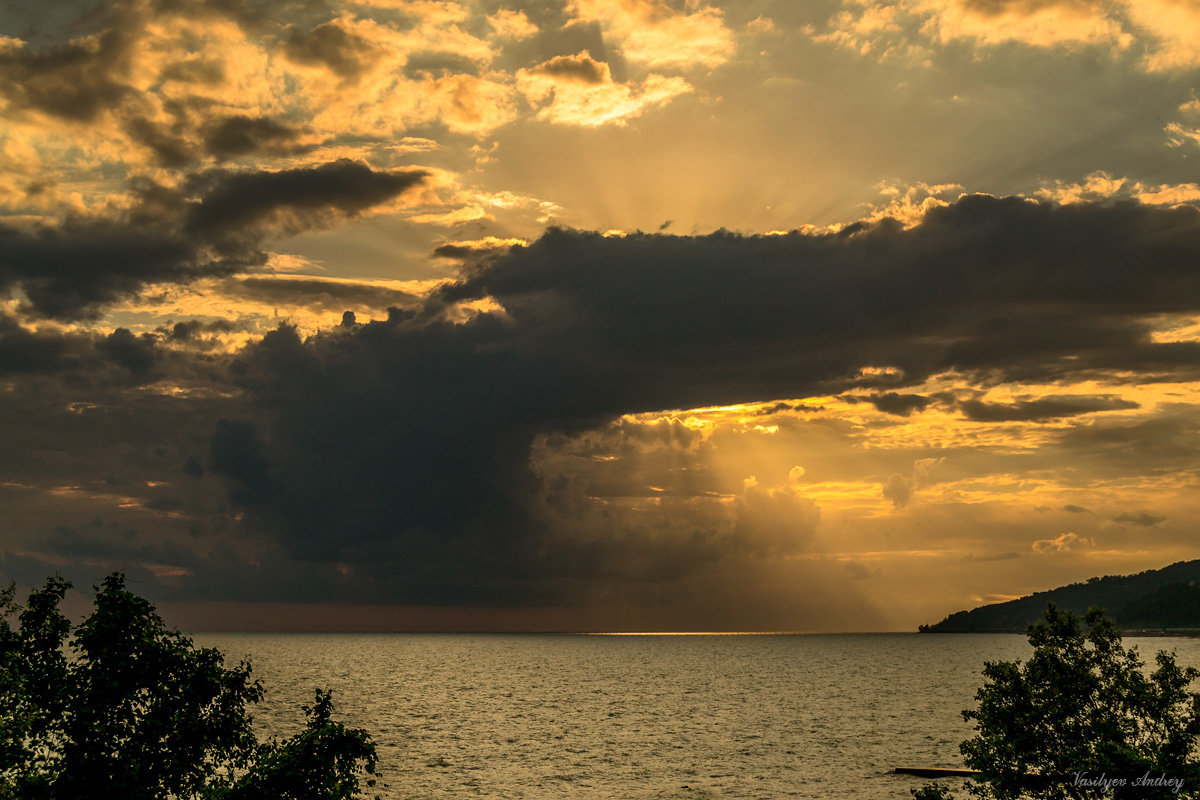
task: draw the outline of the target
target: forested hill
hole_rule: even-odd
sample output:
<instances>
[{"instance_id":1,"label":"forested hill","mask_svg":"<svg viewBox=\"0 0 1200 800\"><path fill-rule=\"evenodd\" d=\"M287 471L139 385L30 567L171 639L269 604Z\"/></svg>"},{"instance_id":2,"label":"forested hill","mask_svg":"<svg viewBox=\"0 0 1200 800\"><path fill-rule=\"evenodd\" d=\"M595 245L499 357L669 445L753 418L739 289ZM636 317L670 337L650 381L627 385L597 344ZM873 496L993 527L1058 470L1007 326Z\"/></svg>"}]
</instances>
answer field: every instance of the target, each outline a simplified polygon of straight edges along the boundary
<instances>
[{"instance_id":1,"label":"forested hill","mask_svg":"<svg viewBox=\"0 0 1200 800\"><path fill-rule=\"evenodd\" d=\"M1094 607L1100 607L1124 629L1200 628L1200 560L1192 560L1132 575L1098 577L1006 602L994 604L952 614L936 624L919 626L922 632L1024 632L1028 625L1042 618L1048 603L1081 614Z\"/></svg>"}]
</instances>

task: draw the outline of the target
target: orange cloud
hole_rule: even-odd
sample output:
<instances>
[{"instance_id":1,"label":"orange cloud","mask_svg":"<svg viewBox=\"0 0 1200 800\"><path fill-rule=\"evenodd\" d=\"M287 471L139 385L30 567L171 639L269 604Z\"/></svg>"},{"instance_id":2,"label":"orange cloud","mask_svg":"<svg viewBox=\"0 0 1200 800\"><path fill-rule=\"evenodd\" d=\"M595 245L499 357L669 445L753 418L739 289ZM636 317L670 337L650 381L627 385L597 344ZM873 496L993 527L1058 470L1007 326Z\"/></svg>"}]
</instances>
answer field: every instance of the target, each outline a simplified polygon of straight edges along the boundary
<instances>
[{"instance_id":1,"label":"orange cloud","mask_svg":"<svg viewBox=\"0 0 1200 800\"><path fill-rule=\"evenodd\" d=\"M989 45L1012 41L1040 47L1064 45L1103 44L1125 48L1132 42L1132 36L1123 30L1120 22L1107 15L1107 4L1096 0L920 0L912 5L917 12L930 15L925 32L942 42L960 38L968 38Z\"/></svg>"},{"instance_id":2,"label":"orange cloud","mask_svg":"<svg viewBox=\"0 0 1200 800\"><path fill-rule=\"evenodd\" d=\"M1072 532L1067 532L1053 539L1038 540L1033 543L1032 548L1034 552L1043 555L1069 552L1094 547L1095 539L1079 536Z\"/></svg>"},{"instance_id":3,"label":"orange cloud","mask_svg":"<svg viewBox=\"0 0 1200 800\"><path fill-rule=\"evenodd\" d=\"M1200 7L1182 0L1124 0L1114 3L1101 0L899 0L844 0L842 9L831 19L826 31L813 34L815 39L878 58L904 56L920 61L932 56L931 46L966 39L984 46L1018 43L1040 48L1098 46L1121 52L1140 42L1144 49L1143 69L1154 71L1191 68L1200 62Z\"/></svg>"},{"instance_id":4,"label":"orange cloud","mask_svg":"<svg viewBox=\"0 0 1200 800\"><path fill-rule=\"evenodd\" d=\"M502 8L494 14L487 17L487 21L496 36L505 39L514 39L518 40L527 38L537 33L539 29L528 18L523 11Z\"/></svg>"},{"instance_id":5,"label":"orange cloud","mask_svg":"<svg viewBox=\"0 0 1200 800\"><path fill-rule=\"evenodd\" d=\"M708 7L697 8L692 4L679 11L661 0L570 0L567 10L579 20L600 23L608 33L619 40L624 57L653 66L700 66L715 67L725 62L733 55L735 48L732 32L725 26L722 11Z\"/></svg>"},{"instance_id":6,"label":"orange cloud","mask_svg":"<svg viewBox=\"0 0 1200 800\"><path fill-rule=\"evenodd\" d=\"M517 88L537 110L537 117L554 123L594 127L606 124L622 125L651 108L665 104L677 96L693 91L691 85L682 78L652 74L639 84L613 82L608 64L592 59L588 51L576 55L556 57L534 67L517 72Z\"/></svg>"},{"instance_id":7,"label":"orange cloud","mask_svg":"<svg viewBox=\"0 0 1200 800\"><path fill-rule=\"evenodd\" d=\"M1193 183L1175 184L1147 184L1122 177L1114 177L1101 170L1091 174L1081 182L1069 182L1057 181L1036 191L1034 195L1066 205L1108 199L1132 199L1148 205L1200 204L1200 184Z\"/></svg>"},{"instance_id":8,"label":"orange cloud","mask_svg":"<svg viewBox=\"0 0 1200 800\"><path fill-rule=\"evenodd\" d=\"M1188 0L1126 0L1125 9L1134 27L1153 42L1146 55L1144 63L1148 70L1157 71L1192 68L1200 64L1200 6Z\"/></svg>"}]
</instances>

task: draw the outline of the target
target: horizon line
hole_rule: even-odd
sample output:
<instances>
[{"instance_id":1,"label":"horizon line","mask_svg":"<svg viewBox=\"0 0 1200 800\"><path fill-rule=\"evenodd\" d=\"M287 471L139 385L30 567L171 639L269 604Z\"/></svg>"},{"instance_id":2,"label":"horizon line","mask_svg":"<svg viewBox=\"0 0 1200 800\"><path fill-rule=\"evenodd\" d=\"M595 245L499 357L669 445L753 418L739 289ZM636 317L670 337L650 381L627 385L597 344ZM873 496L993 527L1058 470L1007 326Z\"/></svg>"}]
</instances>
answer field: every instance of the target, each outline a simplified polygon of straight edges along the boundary
<instances>
[{"instance_id":1,"label":"horizon line","mask_svg":"<svg viewBox=\"0 0 1200 800\"><path fill-rule=\"evenodd\" d=\"M660 636L800 636L823 635L869 635L918 634L917 630L825 631L783 630L777 631L597 631L575 630L346 630L328 629L294 630L197 630L183 631L188 635L203 634L375 634L390 635L394 634L417 635L533 635L619 637Z\"/></svg>"}]
</instances>

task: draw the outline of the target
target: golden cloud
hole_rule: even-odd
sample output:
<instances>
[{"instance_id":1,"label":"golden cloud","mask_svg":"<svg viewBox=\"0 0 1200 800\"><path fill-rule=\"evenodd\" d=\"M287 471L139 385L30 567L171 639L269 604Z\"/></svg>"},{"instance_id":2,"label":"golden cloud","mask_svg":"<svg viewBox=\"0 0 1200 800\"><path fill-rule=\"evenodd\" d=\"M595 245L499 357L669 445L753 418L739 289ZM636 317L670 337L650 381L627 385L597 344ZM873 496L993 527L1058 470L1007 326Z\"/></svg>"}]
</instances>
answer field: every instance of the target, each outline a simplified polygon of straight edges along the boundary
<instances>
[{"instance_id":1,"label":"golden cloud","mask_svg":"<svg viewBox=\"0 0 1200 800\"><path fill-rule=\"evenodd\" d=\"M1200 64L1200 7L1187 0L1123 0L1114 3L1101 0L899 0L844 0L842 9L831 18L825 31L812 33L814 39L876 58L905 57L919 61L930 58L930 46L965 39L983 46L1017 43L1040 48L1097 46L1123 52L1137 42L1145 48L1141 66L1148 71L1188 69Z\"/></svg>"},{"instance_id":2,"label":"golden cloud","mask_svg":"<svg viewBox=\"0 0 1200 800\"><path fill-rule=\"evenodd\" d=\"M585 51L576 55L555 58L531 68L520 70L517 74L517 88L537 110L537 117L554 123L594 127L606 124L624 125L628 119L638 116L648 109L665 104L675 97L692 91L691 85L682 78L651 74L639 84L613 82L608 64L596 61Z\"/></svg>"},{"instance_id":3,"label":"golden cloud","mask_svg":"<svg viewBox=\"0 0 1200 800\"><path fill-rule=\"evenodd\" d=\"M725 24L721 10L708 7L696 7L691 3L681 11L660 0L569 0L568 11L578 20L600 23L610 35L618 39L625 58L652 66L700 66L714 67L726 62L734 53L735 47L732 34Z\"/></svg>"},{"instance_id":4,"label":"golden cloud","mask_svg":"<svg viewBox=\"0 0 1200 800\"><path fill-rule=\"evenodd\" d=\"M518 40L527 38L537 33L539 29L528 18L523 11L502 8L495 13L487 17L487 22L496 36L503 39L511 39Z\"/></svg>"},{"instance_id":5,"label":"golden cloud","mask_svg":"<svg viewBox=\"0 0 1200 800\"><path fill-rule=\"evenodd\" d=\"M1056 181L1036 191L1036 196L1066 205L1108 199L1132 199L1145 204L1171 206L1185 204L1200 204L1200 184L1193 183L1173 184L1148 184L1123 177L1114 177L1103 171L1098 171L1087 176L1083 181L1075 182Z\"/></svg>"},{"instance_id":6,"label":"golden cloud","mask_svg":"<svg viewBox=\"0 0 1200 800\"><path fill-rule=\"evenodd\" d=\"M1064 553L1094 547L1095 539L1079 536L1072 532L1067 532L1053 539L1036 540L1032 545L1032 550L1036 553L1042 555Z\"/></svg>"},{"instance_id":7,"label":"golden cloud","mask_svg":"<svg viewBox=\"0 0 1200 800\"><path fill-rule=\"evenodd\" d=\"M1039 47L1064 45L1103 44L1124 48L1130 44L1133 37L1123 30L1120 23L1106 14L1106 4L1097 0L918 0L910 6L917 13L930 15L925 32L939 41L966 38L990 45L1013 41Z\"/></svg>"}]
</instances>

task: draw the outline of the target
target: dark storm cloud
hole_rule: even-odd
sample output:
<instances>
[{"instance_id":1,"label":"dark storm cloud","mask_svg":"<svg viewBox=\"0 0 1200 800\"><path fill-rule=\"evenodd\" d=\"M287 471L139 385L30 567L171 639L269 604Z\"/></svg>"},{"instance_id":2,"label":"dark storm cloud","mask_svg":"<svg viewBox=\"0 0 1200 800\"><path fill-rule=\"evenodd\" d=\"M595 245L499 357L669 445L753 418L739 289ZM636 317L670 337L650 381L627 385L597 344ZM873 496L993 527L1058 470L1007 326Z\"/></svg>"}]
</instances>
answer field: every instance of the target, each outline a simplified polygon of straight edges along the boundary
<instances>
[{"instance_id":1,"label":"dark storm cloud","mask_svg":"<svg viewBox=\"0 0 1200 800\"><path fill-rule=\"evenodd\" d=\"M107 334L87 332L32 331L20 325L16 319L0 314L0 377L10 377L39 375L68 377L77 382L86 373L89 382L126 384L131 377L137 384L148 380L165 354L160 347L159 337L154 334L135 335L125 328L119 328Z\"/></svg>"},{"instance_id":2,"label":"dark storm cloud","mask_svg":"<svg viewBox=\"0 0 1200 800\"><path fill-rule=\"evenodd\" d=\"M124 131L135 141L150 149L160 165L175 169L184 167L196 160L199 155L197 149L189 139L184 125L179 122L173 125L162 124L140 117L135 117L125 122Z\"/></svg>"},{"instance_id":3,"label":"dark storm cloud","mask_svg":"<svg viewBox=\"0 0 1200 800\"><path fill-rule=\"evenodd\" d=\"M483 258L494 256L509 250L513 245L512 240L492 239L462 242L450 242L437 246L431 253L436 257L443 258L462 262L477 261Z\"/></svg>"},{"instance_id":4,"label":"dark storm cloud","mask_svg":"<svg viewBox=\"0 0 1200 800\"><path fill-rule=\"evenodd\" d=\"M204 131L204 146L209 154L225 159L259 153L272 154L284 154L302 152L305 148L296 141L303 133L298 129L278 122L268 117L250 117L243 114L224 118L210 123Z\"/></svg>"},{"instance_id":5,"label":"dark storm cloud","mask_svg":"<svg viewBox=\"0 0 1200 800\"><path fill-rule=\"evenodd\" d=\"M22 327L12 318L0 314L0 378L13 375L60 372L66 368L71 358L69 343L65 336L43 332L32 332Z\"/></svg>"},{"instance_id":6,"label":"dark storm cloud","mask_svg":"<svg viewBox=\"0 0 1200 800\"><path fill-rule=\"evenodd\" d=\"M147 375L155 365L158 359L157 337L152 334L135 335L126 328L118 328L97 343L97 349L114 362L134 375L139 377Z\"/></svg>"},{"instance_id":7,"label":"dark storm cloud","mask_svg":"<svg viewBox=\"0 0 1200 800\"><path fill-rule=\"evenodd\" d=\"M395 171L376 171L364 164L343 159L316 167L291 169L277 172L224 171L214 170L196 177L194 185L202 193L202 199L188 210L186 229L195 235L220 237L274 222L282 232L294 233L326 223L331 216L351 217L373 206L386 202L423 181L428 174L419 170Z\"/></svg>"},{"instance_id":8,"label":"dark storm cloud","mask_svg":"<svg viewBox=\"0 0 1200 800\"><path fill-rule=\"evenodd\" d=\"M270 118L244 115L223 116L198 122L211 113L203 101L184 102L171 100L164 103L164 108L172 117L170 123L132 115L122 125L128 136L151 151L160 165L173 169L183 169L200 161L207 155L222 161L253 155L276 156L294 155L311 151L316 145L299 142L304 132L300 129L281 123Z\"/></svg>"},{"instance_id":9,"label":"dark storm cloud","mask_svg":"<svg viewBox=\"0 0 1200 800\"><path fill-rule=\"evenodd\" d=\"M343 160L315 167L275 172L210 171L193 177L191 195L144 181L138 187L139 202L121 219L70 219L59 226L20 230L0 224L0 291L21 288L34 314L53 318L76 319L94 315L98 306L129 297L153 282L185 283L201 277L226 275L263 263L266 255L257 248L266 237L296 233L345 219L391 199L424 180L421 171L377 171L356 162Z\"/></svg>"},{"instance_id":10,"label":"dark storm cloud","mask_svg":"<svg viewBox=\"0 0 1200 800\"><path fill-rule=\"evenodd\" d=\"M1148 475L1169 473L1191 468L1200 444L1200 422L1190 406L1162 408L1150 418L1072 427L1058 434L1059 444L1087 462L1091 470L1110 467L1115 471L1137 469Z\"/></svg>"},{"instance_id":11,"label":"dark storm cloud","mask_svg":"<svg viewBox=\"0 0 1200 800\"><path fill-rule=\"evenodd\" d=\"M194 352L212 346L209 337L234 329L231 324L219 321L211 323L181 322L153 333L136 334L122 327L106 332L90 330L29 330L14 318L0 313L0 377L12 379L11 386L19 392L28 388L19 382L23 378L41 377L62 379L61 393L55 404L65 406L74 400L93 399L90 395L108 388L136 387L156 380L193 374L198 369L212 372L213 368Z\"/></svg>"},{"instance_id":12,"label":"dark storm cloud","mask_svg":"<svg viewBox=\"0 0 1200 800\"><path fill-rule=\"evenodd\" d=\"M43 227L31 231L17 230L0 224L0 290L20 286L33 310L41 316L69 319L89 316L99 304L110 303L135 293L146 284L154 282L186 282L201 276L231 272L245 265L245 261L206 258L196 243L172 230L118 221L90 220L67 222L58 227Z\"/></svg>"},{"instance_id":13,"label":"dark storm cloud","mask_svg":"<svg viewBox=\"0 0 1200 800\"><path fill-rule=\"evenodd\" d=\"M1048 396L1036 400L1015 402L1010 404L992 403L976 400L961 401L959 407L968 419L986 422L1038 421L1112 410L1126 410L1138 408L1140 404L1113 396Z\"/></svg>"},{"instance_id":14,"label":"dark storm cloud","mask_svg":"<svg viewBox=\"0 0 1200 800\"><path fill-rule=\"evenodd\" d=\"M359 305L382 309L392 306L414 306L420 302L416 295L388 286L354 282L298 277L247 277L227 282L224 286L224 292L231 296L264 303L339 311L350 305Z\"/></svg>"},{"instance_id":15,"label":"dark storm cloud","mask_svg":"<svg viewBox=\"0 0 1200 800\"><path fill-rule=\"evenodd\" d=\"M238 328L235 324L225 320L216 320L209 322L203 322L199 320L184 320L172 324L168 327L158 328L159 332L165 335L171 340L179 342L195 342L201 340L207 335L218 335L232 332Z\"/></svg>"},{"instance_id":16,"label":"dark storm cloud","mask_svg":"<svg viewBox=\"0 0 1200 800\"><path fill-rule=\"evenodd\" d=\"M189 529L212 531L221 525L228 502L218 483L187 463L206 455L216 419L227 415L232 399L227 384L215 385L208 379L219 373L210 359L198 359L124 331L106 335L73 334L61 337L62 356L57 371L5 375L6 391L0 394L0 439L0 507L5 508L5 546L11 551L42 552L44 533L60 525L122 542L128 528L154 537L167 534L187 538Z\"/></svg>"},{"instance_id":17,"label":"dark storm cloud","mask_svg":"<svg viewBox=\"0 0 1200 800\"><path fill-rule=\"evenodd\" d=\"M382 47L350 30L341 21L335 19L324 23L306 32L293 34L286 42L284 50L289 59L299 64L323 66L345 79L353 79L371 67L383 54Z\"/></svg>"},{"instance_id":18,"label":"dark storm cloud","mask_svg":"<svg viewBox=\"0 0 1200 800\"><path fill-rule=\"evenodd\" d=\"M554 231L529 248L515 250L444 291L445 300L493 296L523 333L522 347L539 347L570 362L601 366L610 385L601 395L624 395L623 411L700 405L862 384L862 368L899 387L951 368L995 382L1147 369L1179 378L1197 375L1200 350L1151 342L1146 315L1186 312L1200 304L1200 273L1190 266L1200 252L1200 212L1190 206L1166 210L1132 204L1059 206L978 195L929 212L921 224L907 231L890 221L823 236L744 237L721 233L705 237L635 236L622 238Z\"/></svg>"},{"instance_id":19,"label":"dark storm cloud","mask_svg":"<svg viewBox=\"0 0 1200 800\"><path fill-rule=\"evenodd\" d=\"M899 416L909 416L914 412L922 412L933 400L925 396L913 394L902 394L894 392L887 392L866 396L864 399L880 411ZM854 398L851 402L855 402L861 398ZM851 399L850 395L844 399Z\"/></svg>"},{"instance_id":20,"label":"dark storm cloud","mask_svg":"<svg viewBox=\"0 0 1200 800\"><path fill-rule=\"evenodd\" d=\"M629 546L653 537L610 508L585 501L588 489L533 469L530 446L540 435L588 431L622 414L822 394L873 384L904 387L951 369L978 383L1115 376L1124 381L1148 364L1154 375L1176 380L1197 376L1200 360L1194 350L1153 343L1151 318L1200 310L1200 212L1193 208L1159 209L1132 204L1057 206L1010 198L970 197L931 212L912 230L888 220L834 234L749 237L726 233L695 237L645 235L622 237L558 230L478 265L416 310L393 312L387 321L345 327L302 341L291 328L278 330L241 354L234 373L254 405L243 419L226 422L213 445L212 462L238 489L239 502L297 558L358 565L411 602L521 602L570 597L604 566L637 561L639 575L663 574L652 553L676 554L672 530L659 531L658 548ZM750 517L710 525L689 547L697 565L737 555ZM1007 409L1027 420L1132 406L1104 397L1058 399L1059 406ZM488 297L505 308L456 323L442 311ZM1062 433L1093 438L1077 446L1102 448L1122 442L1119 427ZM912 496L912 480L894 474L884 492L899 507ZM732 514L751 514L744 501Z\"/></svg>"},{"instance_id":21,"label":"dark storm cloud","mask_svg":"<svg viewBox=\"0 0 1200 800\"><path fill-rule=\"evenodd\" d=\"M756 412L757 415L764 416L790 411L798 411L808 413L820 413L823 409L819 406L809 406L799 402L795 402L779 401L769 406L763 407Z\"/></svg>"},{"instance_id":22,"label":"dark storm cloud","mask_svg":"<svg viewBox=\"0 0 1200 800\"><path fill-rule=\"evenodd\" d=\"M129 96L133 91L125 82L129 69L131 34L126 30L112 28L88 39L56 45L43 51L15 48L0 51L0 91L17 109L30 109L77 122L91 121Z\"/></svg>"}]
</instances>

